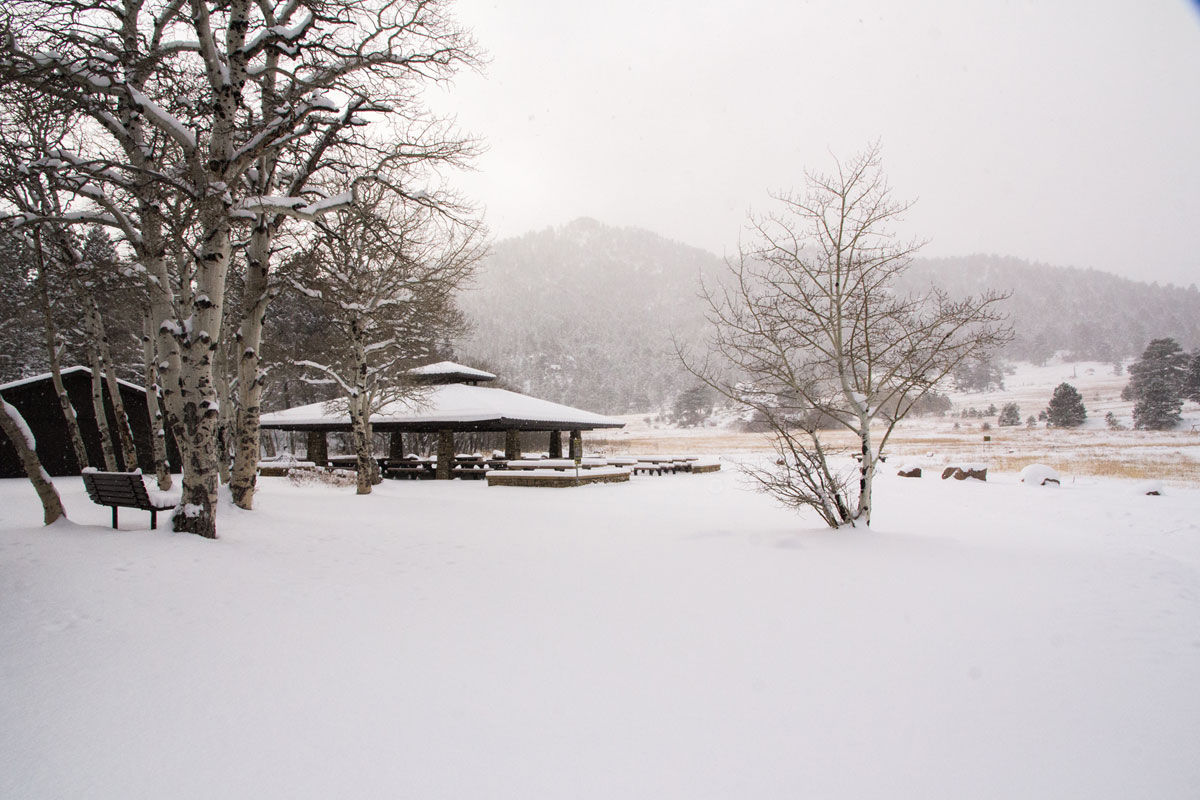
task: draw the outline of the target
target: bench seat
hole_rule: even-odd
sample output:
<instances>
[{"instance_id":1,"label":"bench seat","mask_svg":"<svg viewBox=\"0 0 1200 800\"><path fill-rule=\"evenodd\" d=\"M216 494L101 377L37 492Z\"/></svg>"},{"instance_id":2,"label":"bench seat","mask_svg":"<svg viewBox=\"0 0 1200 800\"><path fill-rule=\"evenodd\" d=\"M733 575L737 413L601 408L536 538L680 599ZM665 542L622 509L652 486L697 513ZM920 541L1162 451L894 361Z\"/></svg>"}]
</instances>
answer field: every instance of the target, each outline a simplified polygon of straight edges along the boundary
<instances>
[{"instance_id":1,"label":"bench seat","mask_svg":"<svg viewBox=\"0 0 1200 800\"><path fill-rule=\"evenodd\" d=\"M96 504L111 507L112 513L112 526L115 530L118 526L118 507L125 507L148 511L151 515L151 530L156 529L157 511L173 509L178 502L176 498L152 497L147 490L141 473L107 472L92 470L86 470L81 474L90 499Z\"/></svg>"}]
</instances>

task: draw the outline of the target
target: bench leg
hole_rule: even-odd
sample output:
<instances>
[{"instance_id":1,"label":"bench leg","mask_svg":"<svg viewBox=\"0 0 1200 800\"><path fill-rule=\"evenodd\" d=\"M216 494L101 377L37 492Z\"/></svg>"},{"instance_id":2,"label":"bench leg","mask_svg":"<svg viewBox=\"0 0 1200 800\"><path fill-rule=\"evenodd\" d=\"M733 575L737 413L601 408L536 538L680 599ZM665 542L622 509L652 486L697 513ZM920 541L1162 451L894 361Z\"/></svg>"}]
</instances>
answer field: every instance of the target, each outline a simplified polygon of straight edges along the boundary
<instances>
[{"instance_id":1,"label":"bench leg","mask_svg":"<svg viewBox=\"0 0 1200 800\"><path fill-rule=\"evenodd\" d=\"M151 530L156 530L156 517L157 511L152 509L150 512L151 514Z\"/></svg>"},{"instance_id":2,"label":"bench leg","mask_svg":"<svg viewBox=\"0 0 1200 800\"><path fill-rule=\"evenodd\" d=\"M112 528L117 530L118 526L118 506L111 506L112 514Z\"/></svg>"}]
</instances>

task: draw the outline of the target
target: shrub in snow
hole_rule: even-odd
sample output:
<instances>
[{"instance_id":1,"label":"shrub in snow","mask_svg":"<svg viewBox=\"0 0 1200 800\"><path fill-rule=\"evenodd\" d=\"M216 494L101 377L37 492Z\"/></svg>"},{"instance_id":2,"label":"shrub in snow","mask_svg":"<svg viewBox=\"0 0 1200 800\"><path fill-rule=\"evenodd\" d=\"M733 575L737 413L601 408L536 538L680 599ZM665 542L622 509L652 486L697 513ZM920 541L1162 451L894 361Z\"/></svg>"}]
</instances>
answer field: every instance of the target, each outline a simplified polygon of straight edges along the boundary
<instances>
[{"instance_id":1,"label":"shrub in snow","mask_svg":"<svg viewBox=\"0 0 1200 800\"><path fill-rule=\"evenodd\" d=\"M1048 466L1040 464L1032 464L1025 467L1021 472L1021 481L1027 486L1059 486L1061 482L1057 471Z\"/></svg>"},{"instance_id":2,"label":"shrub in snow","mask_svg":"<svg viewBox=\"0 0 1200 800\"><path fill-rule=\"evenodd\" d=\"M290 470L287 476L289 481L294 485L302 487L307 486L322 485L340 488L357 486L357 475L356 471L337 469L328 471L317 468L299 468Z\"/></svg>"},{"instance_id":3,"label":"shrub in snow","mask_svg":"<svg viewBox=\"0 0 1200 800\"><path fill-rule=\"evenodd\" d=\"M910 463L900 467L898 474L900 477L913 478L918 478L922 477L922 469L919 465Z\"/></svg>"}]
</instances>

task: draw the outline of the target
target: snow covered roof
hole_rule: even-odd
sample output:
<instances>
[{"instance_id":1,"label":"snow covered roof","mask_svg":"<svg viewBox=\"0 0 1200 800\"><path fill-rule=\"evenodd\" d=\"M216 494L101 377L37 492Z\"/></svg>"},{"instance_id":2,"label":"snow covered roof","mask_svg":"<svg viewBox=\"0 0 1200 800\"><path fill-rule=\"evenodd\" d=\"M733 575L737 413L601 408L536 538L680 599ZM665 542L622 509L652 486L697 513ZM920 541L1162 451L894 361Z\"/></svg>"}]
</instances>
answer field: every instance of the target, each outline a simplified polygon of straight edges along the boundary
<instances>
[{"instance_id":1,"label":"snow covered roof","mask_svg":"<svg viewBox=\"0 0 1200 800\"><path fill-rule=\"evenodd\" d=\"M11 389L44 381L50 381L53 375L50 372L10 382L0 385L0 391ZM67 376L79 372L86 373L90 380L91 372L90 367L79 365L60 369L60 375ZM144 393L144 387L129 382L118 378L119 385Z\"/></svg>"},{"instance_id":2,"label":"snow covered roof","mask_svg":"<svg viewBox=\"0 0 1200 800\"><path fill-rule=\"evenodd\" d=\"M423 383L445 383L490 381L495 380L497 376L491 373L469 367L449 360L407 370L407 374L417 379Z\"/></svg>"},{"instance_id":3,"label":"snow covered roof","mask_svg":"<svg viewBox=\"0 0 1200 800\"><path fill-rule=\"evenodd\" d=\"M617 419L505 390L458 383L450 383L432 387L411 399L394 401L372 415L371 422L377 431L434 431L446 429L492 431L513 430L555 430L613 428L623 427L625 423ZM344 404L322 402L262 415L261 422L263 428L303 430L348 430L351 424Z\"/></svg>"}]
</instances>

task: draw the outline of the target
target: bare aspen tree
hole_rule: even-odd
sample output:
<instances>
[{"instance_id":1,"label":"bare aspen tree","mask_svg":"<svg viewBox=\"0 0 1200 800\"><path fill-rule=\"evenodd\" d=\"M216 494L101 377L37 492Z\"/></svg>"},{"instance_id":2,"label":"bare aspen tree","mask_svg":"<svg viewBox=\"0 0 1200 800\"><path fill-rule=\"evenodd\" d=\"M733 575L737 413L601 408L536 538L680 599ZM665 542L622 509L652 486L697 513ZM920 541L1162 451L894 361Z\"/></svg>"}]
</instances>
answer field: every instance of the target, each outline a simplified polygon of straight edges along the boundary
<instances>
[{"instance_id":1,"label":"bare aspen tree","mask_svg":"<svg viewBox=\"0 0 1200 800\"><path fill-rule=\"evenodd\" d=\"M899 241L893 227L910 205L894 201L881 169L878 144L826 174L808 172L805 192L778 194L779 211L750 219L748 238L722 284L705 288L712 326L709 359L697 363L682 353L693 372L727 397L754 411L774 435L776 464L750 470L763 489L790 506L813 508L830 527L869 525L873 506L873 480L882 452L897 423L960 362L1006 342L1010 336L996 307L1004 296L993 293L954 302L935 287L918 296L901 296L892 289L895 281L908 267L920 243ZM858 445L848 454L831 447L827 430L849 431Z\"/></svg>"},{"instance_id":2,"label":"bare aspen tree","mask_svg":"<svg viewBox=\"0 0 1200 800\"><path fill-rule=\"evenodd\" d=\"M292 196L263 192L256 172L265 154L289 150L300 161L323 162L322 134L343 110L344 98L367 96L389 81L442 78L457 64L470 62L471 40L446 17L443 3L430 0L336 0L315 5L284 0L213 2L209 0L98 0L65 6L52 0L13 0L0 11L0 75L65 103L90 120L96 136L88 148L55 154L56 166L95 210L94 219L119 228L138 257L150 295L164 405L183 457L182 502L173 518L174 529L216 538L217 436L220 412L213 359L223 335L225 284L231 267L235 227L266 213L313 219L353 200L352 196L323 197L313 191ZM172 238L164 233L165 219L175 202L189 221L174 255L186 254L191 263L172 265ZM267 76L284 77L291 90L285 94ZM266 92L271 102L255 102Z\"/></svg>"},{"instance_id":3,"label":"bare aspen tree","mask_svg":"<svg viewBox=\"0 0 1200 800\"><path fill-rule=\"evenodd\" d=\"M37 268L37 276L39 307L42 317L44 339L53 387L62 412L78 467L82 470L90 465L89 460L75 410L62 380L60 354L61 344L55 323L50 298L48 268L39 230L34 230L34 240Z\"/></svg>"},{"instance_id":4,"label":"bare aspen tree","mask_svg":"<svg viewBox=\"0 0 1200 800\"><path fill-rule=\"evenodd\" d=\"M138 469L138 457L130 423L125 409L108 334L100 304L101 287L106 277L111 284L116 272L116 255L103 229L95 227L89 230L82 248L78 251L69 243L69 255L74 267L71 271L72 283L75 288L78 302L83 305L88 337L88 348L94 368L102 370L112 409L123 468L130 471Z\"/></svg>"},{"instance_id":5,"label":"bare aspen tree","mask_svg":"<svg viewBox=\"0 0 1200 800\"><path fill-rule=\"evenodd\" d=\"M289 274L293 291L319 304L327 321L339 334L328 363L305 360L296 363L316 375L311 381L338 385L350 417L358 470L358 494L369 494L378 472L372 450L371 414L385 403L418 394L416 388L405 385L402 372L428 353L437 341L463 331L465 322L454 306L454 292L470 274L484 250L480 228L394 194L384 186L365 188L359 205L339 211L329 225L312 237L304 268Z\"/></svg>"},{"instance_id":6,"label":"bare aspen tree","mask_svg":"<svg viewBox=\"0 0 1200 800\"><path fill-rule=\"evenodd\" d=\"M53 188L39 171L29 169L28 164L52 145L60 144L65 136L67 122L37 105L30 92L9 92L3 98L4 109L0 114L0 172L5 176L0 181L0 195L14 212L26 212L38 215L54 214ZM63 342L55 320L54 307L57 296L51 301L52 266L57 278L64 272L58 248L52 244L56 237L52 232L49 245L44 247L42 227L32 226L24 232L34 261L38 308L41 315L43 340L53 386L62 412L76 461L80 470L91 465L75 411L62 379L60 358Z\"/></svg>"}]
</instances>

